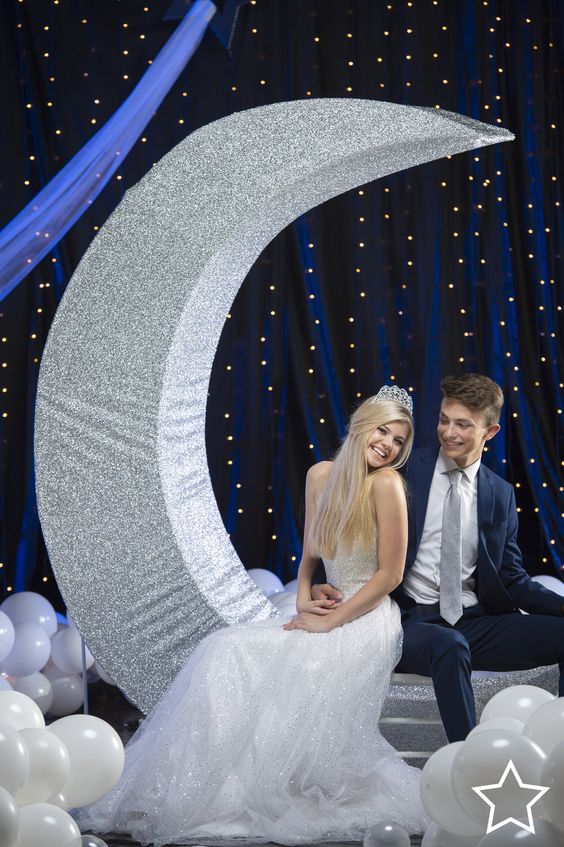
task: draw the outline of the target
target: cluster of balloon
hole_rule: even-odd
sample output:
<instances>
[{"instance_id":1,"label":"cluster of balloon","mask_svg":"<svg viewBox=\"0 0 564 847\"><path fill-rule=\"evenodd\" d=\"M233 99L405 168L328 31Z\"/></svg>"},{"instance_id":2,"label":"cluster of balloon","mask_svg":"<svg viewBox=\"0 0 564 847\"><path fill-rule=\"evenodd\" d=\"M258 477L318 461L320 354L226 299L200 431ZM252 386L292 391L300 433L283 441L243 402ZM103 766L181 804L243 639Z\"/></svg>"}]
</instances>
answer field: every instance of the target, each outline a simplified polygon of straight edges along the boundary
<instances>
[{"instance_id":1,"label":"cluster of balloon","mask_svg":"<svg viewBox=\"0 0 564 847\"><path fill-rule=\"evenodd\" d=\"M82 639L71 617L57 614L49 601L38 593L23 590L10 596L0 605L0 690L15 690L27 695L38 705L43 714L59 717L72 714L83 705L84 689L82 671ZM89 683L101 679L110 684L114 685L86 647L85 658Z\"/></svg>"},{"instance_id":2,"label":"cluster of balloon","mask_svg":"<svg viewBox=\"0 0 564 847\"><path fill-rule=\"evenodd\" d=\"M496 694L485 706L478 725L470 732L465 740L445 745L430 757L422 771L421 794L423 805L433 822L426 832L421 847L547 847L562 847L564 838L564 697L557 698L542 688L528 685L508 687ZM531 807L534 832L512 822L487 832L491 806L472 788L499 784L510 760L523 784L549 788ZM508 788L488 795L495 806L494 826L509 818L517 819L528 826L527 805L533 798L533 794L520 788L518 780L514 777Z\"/></svg>"},{"instance_id":3,"label":"cluster of balloon","mask_svg":"<svg viewBox=\"0 0 564 847\"><path fill-rule=\"evenodd\" d=\"M288 618L296 614L297 580L293 580L285 584L273 573L265 569L255 568L247 571L248 575L263 592L278 610L280 614Z\"/></svg>"},{"instance_id":4,"label":"cluster of balloon","mask_svg":"<svg viewBox=\"0 0 564 847\"><path fill-rule=\"evenodd\" d=\"M79 847L92 841L93 836L82 836L68 809L86 806L106 795L118 781L124 767L124 748L115 730L105 721L91 715L73 715L62 717L46 727L42 711L32 699L18 691L0 691L0 844L5 847ZM106 843L99 839L92 844L101 847Z\"/></svg>"}]
</instances>

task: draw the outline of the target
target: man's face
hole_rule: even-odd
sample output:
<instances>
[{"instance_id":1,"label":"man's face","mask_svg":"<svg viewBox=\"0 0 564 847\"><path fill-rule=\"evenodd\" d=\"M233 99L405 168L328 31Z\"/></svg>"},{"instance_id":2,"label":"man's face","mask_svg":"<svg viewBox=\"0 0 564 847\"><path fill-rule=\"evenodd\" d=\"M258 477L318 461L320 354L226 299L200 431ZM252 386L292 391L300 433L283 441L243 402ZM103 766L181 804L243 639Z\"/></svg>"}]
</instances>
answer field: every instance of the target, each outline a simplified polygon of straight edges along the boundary
<instances>
[{"instance_id":1,"label":"man's face","mask_svg":"<svg viewBox=\"0 0 564 847\"><path fill-rule=\"evenodd\" d=\"M472 410L456 400L443 399L441 404L439 420L437 431L439 441L445 455L454 460L459 467L464 468L475 462L481 455L485 442L491 439L500 429L499 424L486 425L482 412Z\"/></svg>"}]
</instances>

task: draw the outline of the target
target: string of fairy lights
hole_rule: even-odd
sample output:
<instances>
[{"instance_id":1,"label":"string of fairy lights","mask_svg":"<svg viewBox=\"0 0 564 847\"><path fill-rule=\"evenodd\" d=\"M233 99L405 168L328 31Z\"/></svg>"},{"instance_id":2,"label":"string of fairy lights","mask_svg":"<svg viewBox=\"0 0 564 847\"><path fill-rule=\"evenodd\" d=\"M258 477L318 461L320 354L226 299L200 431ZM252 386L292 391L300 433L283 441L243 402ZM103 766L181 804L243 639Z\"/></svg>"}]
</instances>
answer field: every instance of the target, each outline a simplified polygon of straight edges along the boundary
<instances>
[{"instance_id":1,"label":"string of fairy lights","mask_svg":"<svg viewBox=\"0 0 564 847\"><path fill-rule=\"evenodd\" d=\"M531 13L520 17L506 1L482 0L471 12L482 43L478 56L466 56L467 79L462 82L452 54L461 22L448 0L420 0L379 4L349 0L337 22L309 2L288 4L285 21L294 26L303 59L291 73L277 59L276 39L289 39L274 26L284 14L263 0L252 0L241 9L238 51L247 61L232 61L216 96L223 114L282 99L323 96L383 98L411 104L421 103L421 79L426 81L426 103L459 112L462 96L472 117L514 129L520 107L541 121L548 148L539 150L533 130L517 142L523 146L521 196L512 196L508 154L503 149L466 156L464 181L452 177L454 161L431 171L439 177L433 187L448 236L441 244L441 276L436 293L458 335L456 361L462 370L475 364L485 327L499 356L496 366L505 387L507 426L524 427L550 385L559 417L562 382L554 382L559 346L556 326L562 307L557 268L561 230L558 101L534 102L533 75L553 74L558 64L559 41L532 1L523 5ZM351 398L367 397L366 327L373 320L389 382L405 384L418 402L415 375L407 372L407 357L387 344L395 333L411 339L418 316L416 282L430 249L418 219L417 202L402 176L360 188L350 195L346 255L346 301L338 326L327 326L323 280L328 263L315 215L309 214L299 236L303 274L300 284L305 333L302 342L308 403L306 448L311 461L321 459L335 429L338 402L329 355L333 357ZM27 54L27 71L19 80L20 117L25 130L17 164L18 197L4 204L15 212L36 194L48 178L102 125L131 90L164 41L159 3L140 4L133 21L117 2L113 38L98 26L97 10L63 0L18 0L14 35L20 51ZM249 501L249 479L254 470L236 402L235 386L258 380L264 395L265 422L283 415L277 348L288 320L286 281L266 268L260 271L264 309L249 356L236 355L238 336L248 337L247 318L234 303L218 356L223 404L223 461L228 473L215 484L223 493L227 527L234 541L259 532L265 545L264 561L245 562L250 566L272 566L293 575L300 552L298 535L287 530L279 492L267 484L259 505ZM5 454L26 413L13 387L18 374L29 368L35 380L47 331L71 269L61 244L22 285L32 288L24 345L12 335L25 329L8 325L9 309L0 307L0 363L3 445ZM105 191L104 203L115 207L126 188L193 128L200 92L191 84L190 65ZM542 491L563 492L543 455L526 455L521 441L522 467L514 466L501 438L494 448L516 490L518 512L541 516L539 503ZM73 64L76 78L64 77L62 26L70 17L84 61ZM110 96L101 83L100 61L108 53L120 75ZM516 52L530 61L529 91L515 91ZM96 202L81 225L95 235L103 222L103 206ZM543 564L559 564L558 539L550 536L540 558ZM7 592L14 590L13 561L0 562L0 583ZM490 315L481 314L496 270L502 277ZM79 127L68 105L71 97L81 98L83 122ZM523 361L523 337L534 338L536 360ZM529 283L525 293L515 283L517 264ZM367 21L370 25L370 49L365 46ZM378 281L383 278L388 289L384 298ZM41 578L46 583L51 577L47 567Z\"/></svg>"}]
</instances>

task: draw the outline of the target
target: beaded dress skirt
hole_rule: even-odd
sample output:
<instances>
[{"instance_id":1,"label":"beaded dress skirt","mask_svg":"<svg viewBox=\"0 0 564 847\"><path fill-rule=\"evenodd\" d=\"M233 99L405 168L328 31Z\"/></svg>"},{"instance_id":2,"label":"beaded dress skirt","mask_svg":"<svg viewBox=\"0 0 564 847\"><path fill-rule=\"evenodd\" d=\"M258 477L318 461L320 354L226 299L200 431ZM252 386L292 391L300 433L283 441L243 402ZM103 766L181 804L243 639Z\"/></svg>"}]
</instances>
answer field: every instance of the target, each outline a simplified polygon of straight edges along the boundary
<instances>
[{"instance_id":1,"label":"beaded dress skirt","mask_svg":"<svg viewBox=\"0 0 564 847\"><path fill-rule=\"evenodd\" d=\"M182 844L222 838L286 844L361 840L366 829L380 820L397 821L412 834L423 833L428 822L419 799L420 770L407 765L379 732L378 722L394 668L400 658L402 633L399 608L388 596L375 610L326 634L282 630L283 617L229 627L211 635L201 642L126 748L126 766L119 783L107 797L76 814L81 829L103 833L112 831L127 832L143 844ZM353 550L325 563L328 579L349 597L376 572L376 554Z\"/></svg>"}]
</instances>

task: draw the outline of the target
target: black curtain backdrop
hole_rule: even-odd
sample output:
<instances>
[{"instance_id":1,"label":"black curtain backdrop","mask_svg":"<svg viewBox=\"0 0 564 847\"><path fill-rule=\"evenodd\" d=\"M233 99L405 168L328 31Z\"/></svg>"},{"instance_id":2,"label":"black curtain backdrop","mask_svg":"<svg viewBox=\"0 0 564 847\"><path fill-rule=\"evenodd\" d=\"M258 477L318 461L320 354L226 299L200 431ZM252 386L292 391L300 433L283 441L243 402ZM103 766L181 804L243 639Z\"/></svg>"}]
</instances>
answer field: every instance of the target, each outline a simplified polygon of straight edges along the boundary
<instances>
[{"instance_id":1,"label":"black curtain backdrop","mask_svg":"<svg viewBox=\"0 0 564 847\"><path fill-rule=\"evenodd\" d=\"M530 573L561 574L561 408L562 383L558 371L558 322L562 307L561 267L562 5L556 0L418 0L386 3L374 0L254 0L242 5L230 54L210 31L111 183L52 253L0 305L0 383L2 442L0 584L3 592L27 588L41 591L61 606L36 515L32 454L34 396L42 349L57 305L80 258L126 190L190 131L236 111L279 101L311 97L358 97L448 109L512 129L516 141L415 168L355 190L310 212L279 235L259 258L234 303L222 336L211 381L207 423L208 457L215 491L226 526L245 567L268 567L286 580L294 577L299 559L305 473L310 464L335 452L352 406L387 381L413 389L418 444L434 443L441 374L479 370L498 380L507 395L501 429L484 460L515 485L520 518L520 541ZM5 225L105 122L132 89L177 23L163 20L171 0L4 0L0 10L1 226Z\"/></svg>"}]
</instances>

